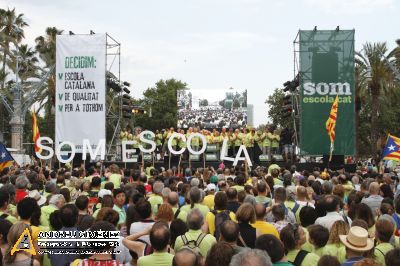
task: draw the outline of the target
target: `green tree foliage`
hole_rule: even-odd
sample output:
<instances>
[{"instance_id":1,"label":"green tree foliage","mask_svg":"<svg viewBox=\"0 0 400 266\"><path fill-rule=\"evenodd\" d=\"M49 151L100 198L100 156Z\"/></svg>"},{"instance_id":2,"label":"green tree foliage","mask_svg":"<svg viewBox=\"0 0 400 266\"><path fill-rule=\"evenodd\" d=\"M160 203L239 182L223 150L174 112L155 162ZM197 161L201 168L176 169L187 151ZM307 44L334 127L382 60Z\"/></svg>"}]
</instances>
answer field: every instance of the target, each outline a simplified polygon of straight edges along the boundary
<instances>
[{"instance_id":1,"label":"green tree foliage","mask_svg":"<svg viewBox=\"0 0 400 266\"><path fill-rule=\"evenodd\" d=\"M169 79L167 80L161 80L156 83L154 87L148 88L144 93L144 98L137 102L143 106L147 112L144 114L136 114L134 120L135 121L134 126L139 126L146 129L153 130L163 128L176 127L177 123L177 91L182 90L186 88L186 83L173 79ZM149 117L150 109L151 108L152 117Z\"/></svg>"},{"instance_id":2,"label":"green tree foliage","mask_svg":"<svg viewBox=\"0 0 400 266\"><path fill-rule=\"evenodd\" d=\"M38 98L41 108L44 108L45 112L45 116L47 123L46 127L47 131L45 132L48 137L54 138L55 133L54 129L55 125L55 116L54 112L55 98L56 86L55 69L52 73L47 80L46 86L44 86ZM56 36L62 34L63 30L60 30L55 27L47 27L45 31L45 35L40 36L35 39L36 47L35 47L39 54L40 59L44 62L45 66L45 71L49 71L51 67L55 65L56 61Z\"/></svg>"},{"instance_id":3,"label":"green tree foliage","mask_svg":"<svg viewBox=\"0 0 400 266\"><path fill-rule=\"evenodd\" d=\"M293 128L293 122L292 117L284 117L282 111L283 103L283 99L285 95L285 94L281 88L276 88L273 93L272 95L268 96L267 100L265 102L268 106L268 116L271 120L273 125L276 126L284 128L285 127Z\"/></svg>"},{"instance_id":4,"label":"green tree foliage","mask_svg":"<svg viewBox=\"0 0 400 266\"><path fill-rule=\"evenodd\" d=\"M360 79L356 83L356 94L361 100L361 108L365 108L370 103L369 116L370 114L370 125L371 123L369 138L370 154L375 156L379 150L378 140L384 135L385 137L388 125L380 125L383 118L389 115L390 110L396 108L395 105L386 110L385 109L386 103L391 102L391 98L399 87L399 83L395 78L395 74L389 63L394 60L394 51L389 52L385 43L365 43L361 52L357 53L356 61L357 67L356 78Z\"/></svg>"}]
</instances>

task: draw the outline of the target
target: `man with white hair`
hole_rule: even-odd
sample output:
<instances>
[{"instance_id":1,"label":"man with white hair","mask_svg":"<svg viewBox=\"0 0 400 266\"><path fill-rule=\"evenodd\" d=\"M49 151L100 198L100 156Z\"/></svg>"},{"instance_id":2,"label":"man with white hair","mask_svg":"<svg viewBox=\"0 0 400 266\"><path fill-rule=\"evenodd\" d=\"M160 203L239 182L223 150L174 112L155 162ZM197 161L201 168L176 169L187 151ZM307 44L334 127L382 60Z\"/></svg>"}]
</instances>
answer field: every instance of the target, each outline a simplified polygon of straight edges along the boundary
<instances>
[{"instance_id":1,"label":"man with white hair","mask_svg":"<svg viewBox=\"0 0 400 266\"><path fill-rule=\"evenodd\" d=\"M154 192L149 196L148 200L151 205L152 209L152 212L154 216L157 214L158 210L158 208L164 201L163 202L162 192L164 188L164 184L162 182L158 181L157 181L153 184L153 188L152 192Z\"/></svg>"},{"instance_id":2,"label":"man with white hair","mask_svg":"<svg viewBox=\"0 0 400 266\"><path fill-rule=\"evenodd\" d=\"M64 196L60 194L55 194L50 197L49 201L49 205L48 205L41 207L41 211L40 224L41 226L48 227L50 226L50 214L64 206L65 202Z\"/></svg>"},{"instance_id":3,"label":"man with white hair","mask_svg":"<svg viewBox=\"0 0 400 266\"><path fill-rule=\"evenodd\" d=\"M262 250L256 249L251 249L247 248L245 249L239 253L233 256L231 261L230 264L232 266L250 266L254 265L265 266L272 266L271 258L270 257L267 252Z\"/></svg>"},{"instance_id":4,"label":"man with white hair","mask_svg":"<svg viewBox=\"0 0 400 266\"><path fill-rule=\"evenodd\" d=\"M361 202L362 203L364 203L369 206L375 217L377 213L377 211L380 207L383 198L380 194L379 196L380 190L380 185L376 182L372 182L369 186L369 197L367 198L363 198Z\"/></svg>"},{"instance_id":5,"label":"man with white hair","mask_svg":"<svg viewBox=\"0 0 400 266\"><path fill-rule=\"evenodd\" d=\"M171 189L168 187L164 187L161 193L162 194L163 202L164 203L168 204L168 197L171 192Z\"/></svg>"},{"instance_id":6,"label":"man with white hair","mask_svg":"<svg viewBox=\"0 0 400 266\"><path fill-rule=\"evenodd\" d=\"M27 188L29 183L29 181L25 176L21 175L16 179L15 183L16 191L16 199L15 197L16 203L17 203L27 196L28 194Z\"/></svg>"}]
</instances>

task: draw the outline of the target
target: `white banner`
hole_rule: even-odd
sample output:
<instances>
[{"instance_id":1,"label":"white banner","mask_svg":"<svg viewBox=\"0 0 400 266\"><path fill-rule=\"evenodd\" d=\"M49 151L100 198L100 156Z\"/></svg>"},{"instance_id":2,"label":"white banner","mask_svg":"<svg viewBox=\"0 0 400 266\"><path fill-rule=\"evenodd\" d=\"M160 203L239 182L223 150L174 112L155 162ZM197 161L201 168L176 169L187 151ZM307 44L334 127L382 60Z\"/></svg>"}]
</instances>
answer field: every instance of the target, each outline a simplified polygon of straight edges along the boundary
<instances>
[{"instance_id":1,"label":"white banner","mask_svg":"<svg viewBox=\"0 0 400 266\"><path fill-rule=\"evenodd\" d=\"M106 98L105 86L106 82L105 78L106 72L106 34L95 34L93 35L58 35L56 41L56 99L55 103L56 113L56 128L55 132L56 140L56 148L61 142L68 141L74 144L76 148L76 152L82 152L82 139L88 139L92 145L92 148L95 149L100 140L104 140L106 136L105 128ZM63 147L68 149L67 145Z\"/></svg>"}]
</instances>

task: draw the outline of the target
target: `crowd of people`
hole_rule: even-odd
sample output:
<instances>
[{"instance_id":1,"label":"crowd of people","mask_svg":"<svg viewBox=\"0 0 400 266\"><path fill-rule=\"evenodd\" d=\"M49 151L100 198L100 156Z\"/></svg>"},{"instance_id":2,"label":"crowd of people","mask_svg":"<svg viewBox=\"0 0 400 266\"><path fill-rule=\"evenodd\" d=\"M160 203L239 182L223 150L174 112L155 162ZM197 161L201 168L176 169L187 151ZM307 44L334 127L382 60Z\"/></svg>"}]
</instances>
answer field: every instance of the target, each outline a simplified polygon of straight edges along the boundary
<instances>
[{"instance_id":1,"label":"crowd of people","mask_svg":"<svg viewBox=\"0 0 400 266\"><path fill-rule=\"evenodd\" d=\"M379 169L362 166L354 173L318 169L298 171L294 165L288 169L282 168L275 164L250 170L246 166L226 167L223 163L216 171L213 167L181 170L149 167L142 169L138 165L130 169L121 169L115 164L107 166L98 163L90 167L62 168L53 170L34 165L6 168L0 173L0 265L12 266L35 265L157 265L230 266L265 265L295 266L377 265L400 266L400 187L397 169ZM48 250L38 245L39 232L78 232L119 231L120 235L116 245L101 239L96 247L87 248L90 254L74 254L70 251L79 250L79 242L66 238L62 245L70 245L72 249L55 248ZM23 248L12 251L27 227L31 235L36 252L33 256Z\"/></svg>"},{"instance_id":2,"label":"crowd of people","mask_svg":"<svg viewBox=\"0 0 400 266\"><path fill-rule=\"evenodd\" d=\"M201 107L200 109L196 109L188 110L183 109L178 111L178 127L186 129L190 127L213 128L231 127L235 128L245 126L247 123L247 109L240 110L236 109L235 110L225 109L227 108L212 109L205 107Z\"/></svg>"}]
</instances>

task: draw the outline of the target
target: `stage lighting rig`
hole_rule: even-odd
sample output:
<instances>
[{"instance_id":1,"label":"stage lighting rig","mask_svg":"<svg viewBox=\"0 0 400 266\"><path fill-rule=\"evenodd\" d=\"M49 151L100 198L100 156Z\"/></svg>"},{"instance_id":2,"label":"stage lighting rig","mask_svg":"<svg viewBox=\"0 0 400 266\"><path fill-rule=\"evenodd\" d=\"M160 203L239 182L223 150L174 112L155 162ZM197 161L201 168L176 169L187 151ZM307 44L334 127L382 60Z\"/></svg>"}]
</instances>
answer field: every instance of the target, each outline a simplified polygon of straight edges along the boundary
<instances>
[{"instance_id":1,"label":"stage lighting rig","mask_svg":"<svg viewBox=\"0 0 400 266\"><path fill-rule=\"evenodd\" d=\"M133 106L132 113L137 114L144 114L148 113L144 110L144 108L140 106Z\"/></svg>"},{"instance_id":2,"label":"stage lighting rig","mask_svg":"<svg viewBox=\"0 0 400 266\"><path fill-rule=\"evenodd\" d=\"M122 97L122 107L121 105L122 111L122 115L124 118L128 118L128 119L132 117L133 104L133 100L131 96L127 94L123 94Z\"/></svg>"},{"instance_id":3,"label":"stage lighting rig","mask_svg":"<svg viewBox=\"0 0 400 266\"><path fill-rule=\"evenodd\" d=\"M283 91L286 92L288 91L293 92L296 90L299 85L299 75L298 75L291 81L286 81L283 85L284 87Z\"/></svg>"},{"instance_id":4,"label":"stage lighting rig","mask_svg":"<svg viewBox=\"0 0 400 266\"><path fill-rule=\"evenodd\" d=\"M293 111L292 95L285 95L283 99L283 105L281 111L283 117L286 118L291 116Z\"/></svg>"}]
</instances>

